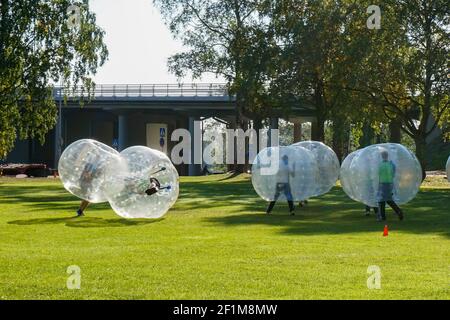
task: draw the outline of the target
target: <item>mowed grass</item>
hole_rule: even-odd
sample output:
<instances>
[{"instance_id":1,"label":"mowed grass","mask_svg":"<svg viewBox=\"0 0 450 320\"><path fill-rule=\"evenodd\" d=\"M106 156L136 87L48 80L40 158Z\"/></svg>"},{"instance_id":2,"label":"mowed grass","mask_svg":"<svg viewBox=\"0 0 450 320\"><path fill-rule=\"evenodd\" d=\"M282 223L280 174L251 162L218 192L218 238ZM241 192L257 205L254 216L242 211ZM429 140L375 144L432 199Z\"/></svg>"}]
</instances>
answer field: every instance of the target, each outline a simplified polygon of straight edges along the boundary
<instances>
[{"instance_id":1,"label":"mowed grass","mask_svg":"<svg viewBox=\"0 0 450 320\"><path fill-rule=\"evenodd\" d=\"M273 216L264 215L266 203L255 194L248 176L231 177L219 176L181 178L181 193L177 203L164 218L156 220L125 220L114 214L107 204L92 205L84 218L73 218L79 201L63 189L59 181L51 179L0 179L0 299L327 299L450 299L450 184L429 179L417 197L404 207L406 218L402 223L388 210L389 237L382 237L384 224L363 215L363 206L350 200L338 186L320 198L312 199L306 208L297 208L297 216L287 216L287 204L277 204ZM70 290L66 288L67 269L71 264L81 267L81 290ZM382 274L380 291L367 288L368 266L379 265Z\"/></svg>"}]
</instances>

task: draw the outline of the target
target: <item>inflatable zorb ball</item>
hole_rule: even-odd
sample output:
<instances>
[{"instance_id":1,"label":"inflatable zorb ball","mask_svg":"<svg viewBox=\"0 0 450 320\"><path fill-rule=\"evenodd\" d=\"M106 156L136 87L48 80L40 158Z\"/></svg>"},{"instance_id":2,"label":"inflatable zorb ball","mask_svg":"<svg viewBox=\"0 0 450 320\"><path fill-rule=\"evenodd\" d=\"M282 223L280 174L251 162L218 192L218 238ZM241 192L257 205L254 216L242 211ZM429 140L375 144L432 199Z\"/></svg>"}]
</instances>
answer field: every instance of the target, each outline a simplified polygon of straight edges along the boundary
<instances>
[{"instance_id":1,"label":"inflatable zorb ball","mask_svg":"<svg viewBox=\"0 0 450 320\"><path fill-rule=\"evenodd\" d=\"M341 186L346 194L352 199L357 201L357 200L353 198L354 191L352 189L354 185L351 180L351 175L350 166L352 162L352 160L364 149L360 149L355 151L351 153L343 160L340 171L340 175L339 177Z\"/></svg>"},{"instance_id":2,"label":"inflatable zorb ball","mask_svg":"<svg viewBox=\"0 0 450 320\"><path fill-rule=\"evenodd\" d=\"M415 155L405 147L399 144L389 143L384 144L379 144L370 146L358 151L351 161L349 169L341 171L341 176L347 185L348 182L352 186L344 189L350 198L363 203L371 207L378 207L378 202L384 200L381 191L379 177L379 168L383 161L382 153L387 151L388 157L387 161L391 161L395 167L395 172L393 182L393 187L392 200L399 204L403 204L408 202L414 198L419 190L422 180L422 172L420 164Z\"/></svg>"},{"instance_id":3,"label":"inflatable zorb ball","mask_svg":"<svg viewBox=\"0 0 450 320\"><path fill-rule=\"evenodd\" d=\"M260 197L267 201L282 200L302 201L309 198L314 191L314 183L317 168L314 156L309 150L301 147L290 147L271 147L263 149L255 158L252 167L252 183L255 190ZM288 200L288 194L287 190L290 190L292 198Z\"/></svg>"},{"instance_id":4,"label":"inflatable zorb ball","mask_svg":"<svg viewBox=\"0 0 450 320\"><path fill-rule=\"evenodd\" d=\"M311 151L315 158L318 169L316 172L315 185L316 187L312 195L313 196L318 196L326 193L330 191L333 186L335 186L337 180L338 180L340 168L340 164L338 159L334 151L329 147L321 142L315 141L305 141L293 144L292 146L297 147L302 147L306 149Z\"/></svg>"},{"instance_id":5,"label":"inflatable zorb ball","mask_svg":"<svg viewBox=\"0 0 450 320\"><path fill-rule=\"evenodd\" d=\"M447 179L450 183L450 155L447 161L446 166Z\"/></svg>"},{"instance_id":6,"label":"inflatable zorb ball","mask_svg":"<svg viewBox=\"0 0 450 320\"><path fill-rule=\"evenodd\" d=\"M123 170L124 166L119 153L115 150L106 145L94 140L88 139L83 139L70 144L64 151L59 159L58 172L65 189L74 195L80 198L93 203L107 202L106 187L110 193L115 189L121 189L120 185L110 186L105 185L105 180L112 175Z\"/></svg>"},{"instance_id":7,"label":"inflatable zorb ball","mask_svg":"<svg viewBox=\"0 0 450 320\"><path fill-rule=\"evenodd\" d=\"M113 210L120 216L127 218L158 218L164 215L173 205L177 201L179 190L178 173L168 157L164 153L142 146L135 146L123 150L120 154L125 164L125 170L112 176L108 180L108 185L117 185L122 186L122 190L108 193L108 200Z\"/></svg>"}]
</instances>

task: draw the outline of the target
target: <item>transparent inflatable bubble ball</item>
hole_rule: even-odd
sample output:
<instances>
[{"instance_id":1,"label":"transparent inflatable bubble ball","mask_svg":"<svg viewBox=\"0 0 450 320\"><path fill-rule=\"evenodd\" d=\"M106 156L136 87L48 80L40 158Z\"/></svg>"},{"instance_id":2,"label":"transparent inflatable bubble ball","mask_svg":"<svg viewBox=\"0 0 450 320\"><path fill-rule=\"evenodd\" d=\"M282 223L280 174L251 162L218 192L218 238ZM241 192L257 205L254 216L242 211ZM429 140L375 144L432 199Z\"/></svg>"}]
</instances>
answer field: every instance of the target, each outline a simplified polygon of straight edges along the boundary
<instances>
[{"instance_id":1,"label":"transparent inflatable bubble ball","mask_svg":"<svg viewBox=\"0 0 450 320\"><path fill-rule=\"evenodd\" d=\"M252 184L257 194L266 201L283 200L301 201L309 198L314 192L316 188L314 184L318 169L316 163L315 158L311 151L301 147L271 147L263 149L255 158L252 167Z\"/></svg>"},{"instance_id":2,"label":"transparent inflatable bubble ball","mask_svg":"<svg viewBox=\"0 0 450 320\"><path fill-rule=\"evenodd\" d=\"M120 185L122 189L108 194L108 201L115 212L120 216L127 218L158 218L163 216L175 203L178 197L179 191L179 177L176 169L170 160L164 153L142 146L133 146L122 151L120 154L125 164L125 170L109 178L108 183L112 185Z\"/></svg>"},{"instance_id":3,"label":"transparent inflatable bubble ball","mask_svg":"<svg viewBox=\"0 0 450 320\"><path fill-rule=\"evenodd\" d=\"M352 161L357 154L363 150L364 149L359 149L347 155L343 161L341 166L340 173L339 177L341 186L346 194L352 199L355 200L353 197L354 192L352 188L353 187L351 174L350 167Z\"/></svg>"},{"instance_id":4,"label":"transparent inflatable bubble ball","mask_svg":"<svg viewBox=\"0 0 450 320\"><path fill-rule=\"evenodd\" d=\"M450 182L450 155L449 157L446 164L446 172L448 181Z\"/></svg>"},{"instance_id":5,"label":"transparent inflatable bubble ball","mask_svg":"<svg viewBox=\"0 0 450 320\"><path fill-rule=\"evenodd\" d=\"M338 159L334 151L329 147L322 142L314 141L304 141L297 143L293 144L293 146L297 146L305 148L312 152L318 165L318 169L316 179L316 189L313 194L313 196L318 196L326 193L330 191L332 187L334 187L339 177L340 168L340 164Z\"/></svg>"},{"instance_id":6,"label":"transparent inflatable bubble ball","mask_svg":"<svg viewBox=\"0 0 450 320\"><path fill-rule=\"evenodd\" d=\"M94 140L88 139L83 139L70 144L63 152L59 160L58 167L59 176L66 190L78 197L93 203L99 203L107 201L105 180L109 177L123 170L123 163L120 154L115 150L104 144Z\"/></svg>"},{"instance_id":7,"label":"transparent inflatable bubble ball","mask_svg":"<svg viewBox=\"0 0 450 320\"><path fill-rule=\"evenodd\" d=\"M399 204L403 204L412 200L418 192L422 181L422 172L420 164L415 155L403 145L391 143L386 143L369 146L357 152L350 164L348 170L341 170L341 178L343 178L347 186L344 190L349 196L349 197L372 207L376 207L380 201L392 200Z\"/></svg>"}]
</instances>

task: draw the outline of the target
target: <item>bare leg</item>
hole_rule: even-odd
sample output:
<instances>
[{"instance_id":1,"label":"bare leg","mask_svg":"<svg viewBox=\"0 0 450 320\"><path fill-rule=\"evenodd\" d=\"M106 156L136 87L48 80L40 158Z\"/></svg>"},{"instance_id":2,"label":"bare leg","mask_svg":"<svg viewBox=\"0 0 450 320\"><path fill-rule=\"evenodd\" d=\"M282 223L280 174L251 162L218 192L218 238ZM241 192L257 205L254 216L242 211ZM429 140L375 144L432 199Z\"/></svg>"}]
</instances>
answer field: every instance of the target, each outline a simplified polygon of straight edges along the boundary
<instances>
[{"instance_id":1,"label":"bare leg","mask_svg":"<svg viewBox=\"0 0 450 320\"><path fill-rule=\"evenodd\" d=\"M80 206L78 210L77 211L77 215L79 216L83 216L84 214L84 210L87 208L90 203L88 201L84 200L82 200L80 204Z\"/></svg>"}]
</instances>

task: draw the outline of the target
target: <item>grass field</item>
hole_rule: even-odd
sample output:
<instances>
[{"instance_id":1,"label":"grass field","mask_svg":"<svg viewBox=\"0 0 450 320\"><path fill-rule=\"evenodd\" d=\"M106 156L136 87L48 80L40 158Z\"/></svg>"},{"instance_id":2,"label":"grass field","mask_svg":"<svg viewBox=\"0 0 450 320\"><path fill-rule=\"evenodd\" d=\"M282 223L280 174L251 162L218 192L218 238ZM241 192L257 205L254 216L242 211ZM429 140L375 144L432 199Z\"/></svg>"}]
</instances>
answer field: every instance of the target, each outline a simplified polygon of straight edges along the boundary
<instances>
[{"instance_id":1,"label":"grass field","mask_svg":"<svg viewBox=\"0 0 450 320\"><path fill-rule=\"evenodd\" d=\"M311 200L307 208L298 208L296 217L288 216L286 204L277 205L272 216L264 215L266 203L257 197L247 176L181 178L181 193L177 205L161 220L124 220L114 214L107 204L91 206L84 218L72 218L79 201L63 189L59 181L51 179L0 179L0 299L326 299L450 299L450 185L441 178L428 179L416 199L403 207L407 217L402 223L388 210L389 237L382 237L384 224L364 216L362 205L352 202L338 186L325 196ZM66 289L67 268L70 264L81 267L81 290ZM382 274L381 290L368 290L366 282L368 277L367 268L372 265L380 266Z\"/></svg>"}]
</instances>

